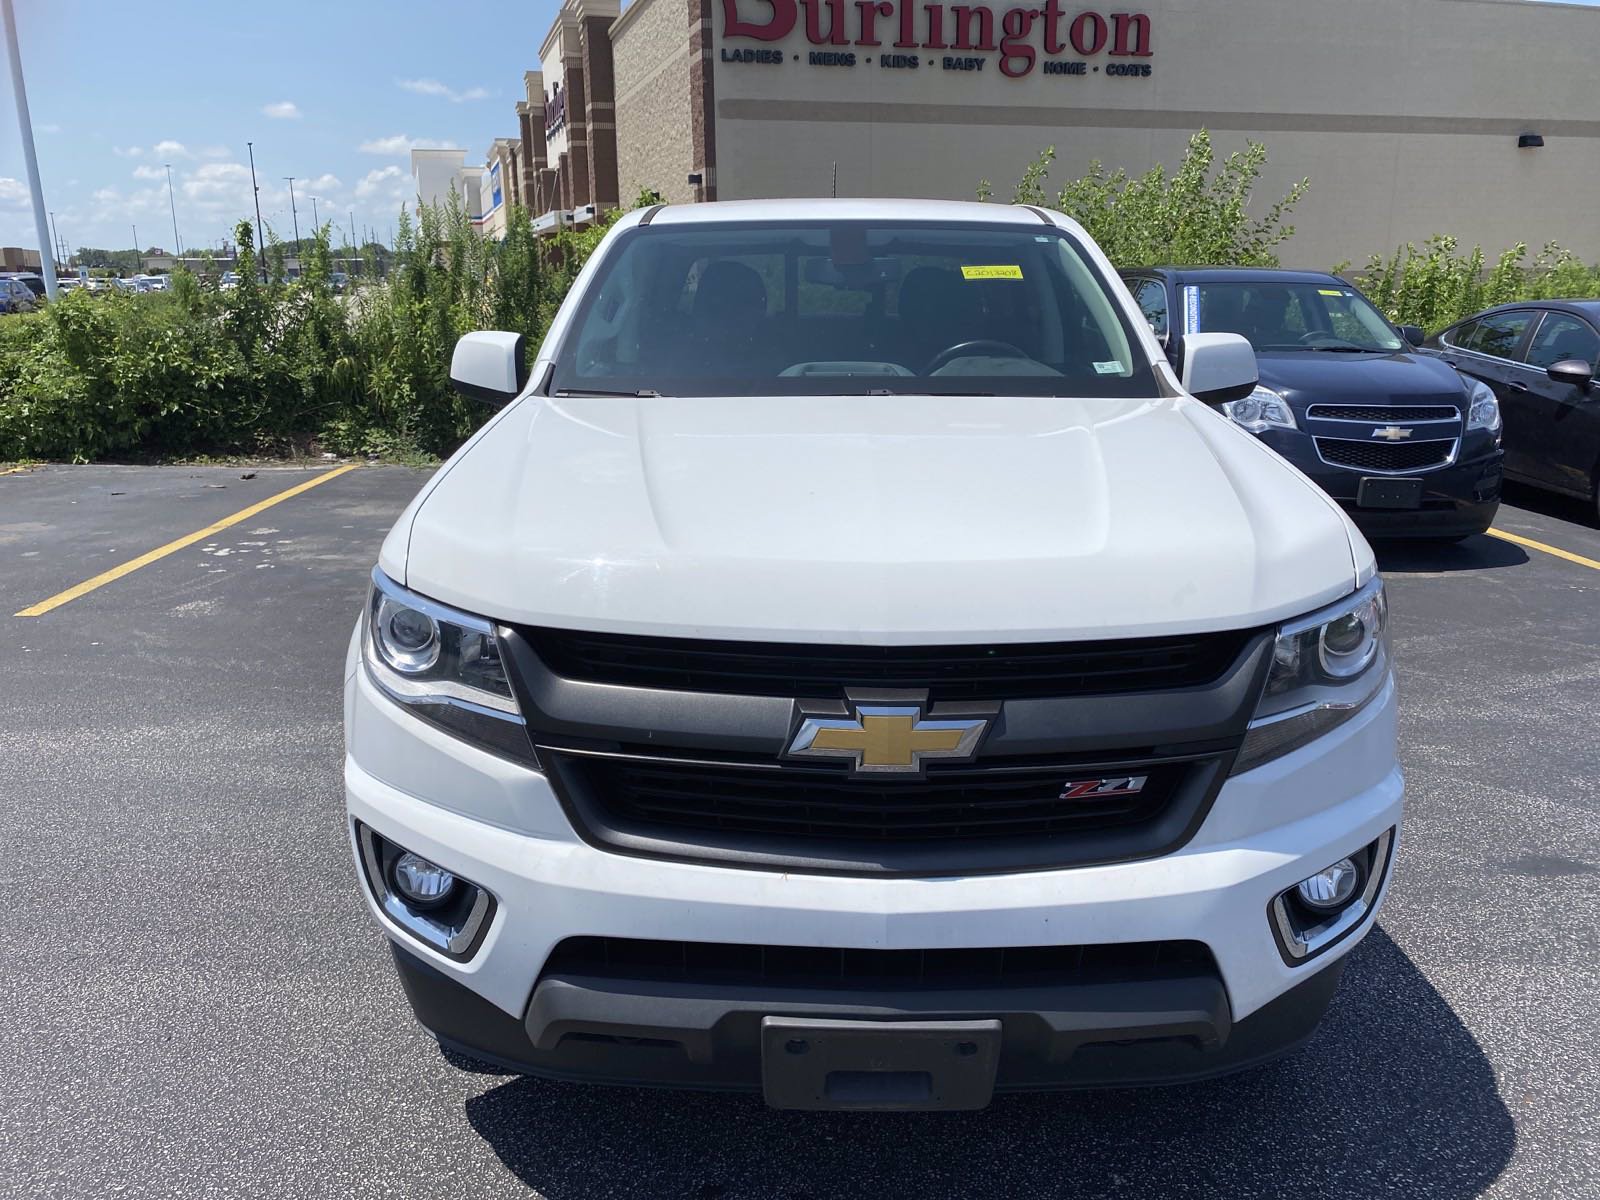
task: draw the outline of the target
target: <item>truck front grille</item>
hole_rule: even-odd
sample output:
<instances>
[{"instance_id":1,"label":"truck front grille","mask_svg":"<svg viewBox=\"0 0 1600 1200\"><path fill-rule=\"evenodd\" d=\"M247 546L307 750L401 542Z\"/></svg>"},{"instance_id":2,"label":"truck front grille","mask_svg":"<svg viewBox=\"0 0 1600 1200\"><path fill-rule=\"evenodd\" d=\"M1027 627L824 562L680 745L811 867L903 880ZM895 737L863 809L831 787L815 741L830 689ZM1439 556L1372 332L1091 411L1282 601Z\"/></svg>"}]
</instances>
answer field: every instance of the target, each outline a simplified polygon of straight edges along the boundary
<instances>
[{"instance_id":1,"label":"truck front grille","mask_svg":"<svg viewBox=\"0 0 1600 1200\"><path fill-rule=\"evenodd\" d=\"M1220 753L1183 758L1129 757L1111 763L1063 762L1009 766L991 761L929 769L927 779L853 779L843 769L713 761L540 747L539 757L580 833L608 848L666 857L776 868L926 874L1073 865L1150 856L1182 839L1221 781ZM1108 794L1087 797L1080 785L1097 780L1109 781ZM1137 792L1116 785L1128 779L1141 781Z\"/></svg>"},{"instance_id":2,"label":"truck front grille","mask_svg":"<svg viewBox=\"0 0 1600 1200\"><path fill-rule=\"evenodd\" d=\"M1163 972L1198 971L1215 974L1215 960L1204 943L1180 940L1106 944L891 950L756 944L735 944L576 936L559 942L547 960L543 974L625 979L680 980L698 983L737 983L752 987L834 988L842 984L865 990L875 986L916 986L990 990L1009 986L1067 984L1111 976L1121 979L1153 977Z\"/></svg>"},{"instance_id":3,"label":"truck front grille","mask_svg":"<svg viewBox=\"0 0 1600 1200\"><path fill-rule=\"evenodd\" d=\"M581 681L676 691L805 698L837 698L849 687L928 689L930 702L1106 694L1202 686L1212 682L1238 658L1252 631L1088 642L917 647L767 643L616 635L542 628L524 631L537 656L557 675Z\"/></svg>"}]
</instances>

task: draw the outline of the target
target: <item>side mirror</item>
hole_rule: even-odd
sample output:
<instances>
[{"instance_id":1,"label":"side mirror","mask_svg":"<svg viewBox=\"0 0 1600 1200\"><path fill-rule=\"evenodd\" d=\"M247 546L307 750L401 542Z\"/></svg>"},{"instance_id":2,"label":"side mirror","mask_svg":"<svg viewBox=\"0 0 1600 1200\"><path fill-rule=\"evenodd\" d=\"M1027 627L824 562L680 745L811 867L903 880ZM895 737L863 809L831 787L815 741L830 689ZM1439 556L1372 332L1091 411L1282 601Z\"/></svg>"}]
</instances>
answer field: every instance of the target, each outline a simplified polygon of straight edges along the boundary
<instances>
[{"instance_id":1,"label":"side mirror","mask_svg":"<svg viewBox=\"0 0 1600 1200\"><path fill-rule=\"evenodd\" d=\"M450 375L452 386L466 397L501 407L520 394L529 379L525 356L525 338L520 334L496 331L467 333L458 340L452 356Z\"/></svg>"},{"instance_id":2,"label":"side mirror","mask_svg":"<svg viewBox=\"0 0 1600 1200\"><path fill-rule=\"evenodd\" d=\"M1420 346L1426 339L1426 333L1422 326L1414 325L1403 325L1398 327L1399 333L1408 344L1414 347Z\"/></svg>"},{"instance_id":3,"label":"side mirror","mask_svg":"<svg viewBox=\"0 0 1600 1200\"><path fill-rule=\"evenodd\" d=\"M1567 384L1586 389L1594 380L1594 369L1593 365L1580 359L1567 359L1556 362L1547 368L1547 374L1554 382Z\"/></svg>"},{"instance_id":4,"label":"side mirror","mask_svg":"<svg viewBox=\"0 0 1600 1200\"><path fill-rule=\"evenodd\" d=\"M1233 333L1195 333L1183 335L1182 343L1183 351L1182 386L1190 395L1207 404L1216 405L1247 397L1259 383L1259 372L1253 348L1246 338Z\"/></svg>"}]
</instances>

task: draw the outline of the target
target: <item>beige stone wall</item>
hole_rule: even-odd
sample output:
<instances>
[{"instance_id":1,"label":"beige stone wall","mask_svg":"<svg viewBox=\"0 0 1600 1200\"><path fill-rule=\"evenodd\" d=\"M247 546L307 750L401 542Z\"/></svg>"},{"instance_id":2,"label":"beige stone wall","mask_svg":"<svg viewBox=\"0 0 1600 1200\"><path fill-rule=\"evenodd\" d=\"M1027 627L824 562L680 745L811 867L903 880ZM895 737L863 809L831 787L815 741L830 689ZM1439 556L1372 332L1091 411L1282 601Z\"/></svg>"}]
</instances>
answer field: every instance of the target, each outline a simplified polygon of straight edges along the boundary
<instances>
[{"instance_id":1,"label":"beige stone wall","mask_svg":"<svg viewBox=\"0 0 1600 1200\"><path fill-rule=\"evenodd\" d=\"M1312 188L1291 219L1299 231L1281 252L1285 265L1325 268L1445 231L1496 250L1516 241L1558 240L1589 260L1600 258L1600 103L1593 65L1600 42L1600 7L1493 0L1145 0L1134 6L1089 2L1104 15L1133 9L1151 16L1151 55L1143 59L1064 53L1087 64L1083 75L1046 74L1039 66L1021 78L1007 78L994 51L979 71L945 70L941 58L956 51L896 50L894 21L879 23L880 46L813 47L805 40L803 15L795 32L777 43L726 37L723 5L712 7L719 199L830 194L836 163L838 195L972 198L979 179L993 180L997 199L1006 200L1025 165L1046 145L1056 146L1055 181L1081 174L1093 159L1134 172L1177 159L1194 128L1209 126L1221 154L1244 147L1247 137L1267 142L1271 155L1259 206L1307 175ZM782 52L781 62L721 61L724 48ZM855 66L810 65L813 49L853 52ZM773 7L763 0L736 0L743 20L766 21ZM924 59L917 69L885 69L875 56L915 53ZM1113 75L1105 68L1130 61L1149 64L1150 76ZM1544 149L1518 150L1518 132L1542 133ZM1012 0L994 4L997 22Z\"/></svg>"},{"instance_id":2,"label":"beige stone wall","mask_svg":"<svg viewBox=\"0 0 1600 1200\"><path fill-rule=\"evenodd\" d=\"M631 205L643 187L655 188L671 203L688 203L696 198L686 176L693 170L689 85L689 33L687 0L633 0L613 28L612 46L616 85L617 154L620 200L624 206Z\"/></svg>"}]
</instances>

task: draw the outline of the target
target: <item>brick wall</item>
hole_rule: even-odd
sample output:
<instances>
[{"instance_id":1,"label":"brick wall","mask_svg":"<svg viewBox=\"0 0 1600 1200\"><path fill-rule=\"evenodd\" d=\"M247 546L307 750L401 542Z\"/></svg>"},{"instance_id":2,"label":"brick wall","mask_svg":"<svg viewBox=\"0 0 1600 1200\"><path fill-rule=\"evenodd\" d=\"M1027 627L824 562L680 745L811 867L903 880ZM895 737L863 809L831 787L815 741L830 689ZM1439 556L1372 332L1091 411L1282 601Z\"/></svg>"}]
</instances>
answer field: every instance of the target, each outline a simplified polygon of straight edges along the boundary
<instances>
[{"instance_id":1,"label":"brick wall","mask_svg":"<svg viewBox=\"0 0 1600 1200\"><path fill-rule=\"evenodd\" d=\"M690 0L635 0L628 10L628 20L613 34L612 53L616 83L615 136L619 199L630 205L644 187L657 190L671 203L690 203L698 197L686 177L695 169L691 103Z\"/></svg>"}]
</instances>

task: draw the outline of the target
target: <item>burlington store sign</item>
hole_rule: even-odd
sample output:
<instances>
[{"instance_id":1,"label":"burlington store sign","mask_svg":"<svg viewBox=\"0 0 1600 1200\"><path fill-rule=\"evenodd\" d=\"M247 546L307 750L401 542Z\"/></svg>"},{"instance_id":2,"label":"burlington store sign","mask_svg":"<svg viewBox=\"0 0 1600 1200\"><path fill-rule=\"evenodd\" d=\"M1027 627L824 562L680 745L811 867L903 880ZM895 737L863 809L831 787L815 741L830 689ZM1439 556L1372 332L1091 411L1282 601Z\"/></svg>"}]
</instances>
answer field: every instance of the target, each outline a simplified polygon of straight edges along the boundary
<instances>
[{"instance_id":1,"label":"burlington store sign","mask_svg":"<svg viewBox=\"0 0 1600 1200\"><path fill-rule=\"evenodd\" d=\"M1043 74L1148 78L1151 74L1151 19L1147 13L1071 10L1052 0L1038 7L999 8L984 4L917 3L913 0L722 0L722 63L767 66L789 65L826 68L869 66L881 69L983 72L992 58L1001 75L1020 79L1040 68ZM783 41L798 31L813 48L802 54L759 45Z\"/></svg>"}]
</instances>

